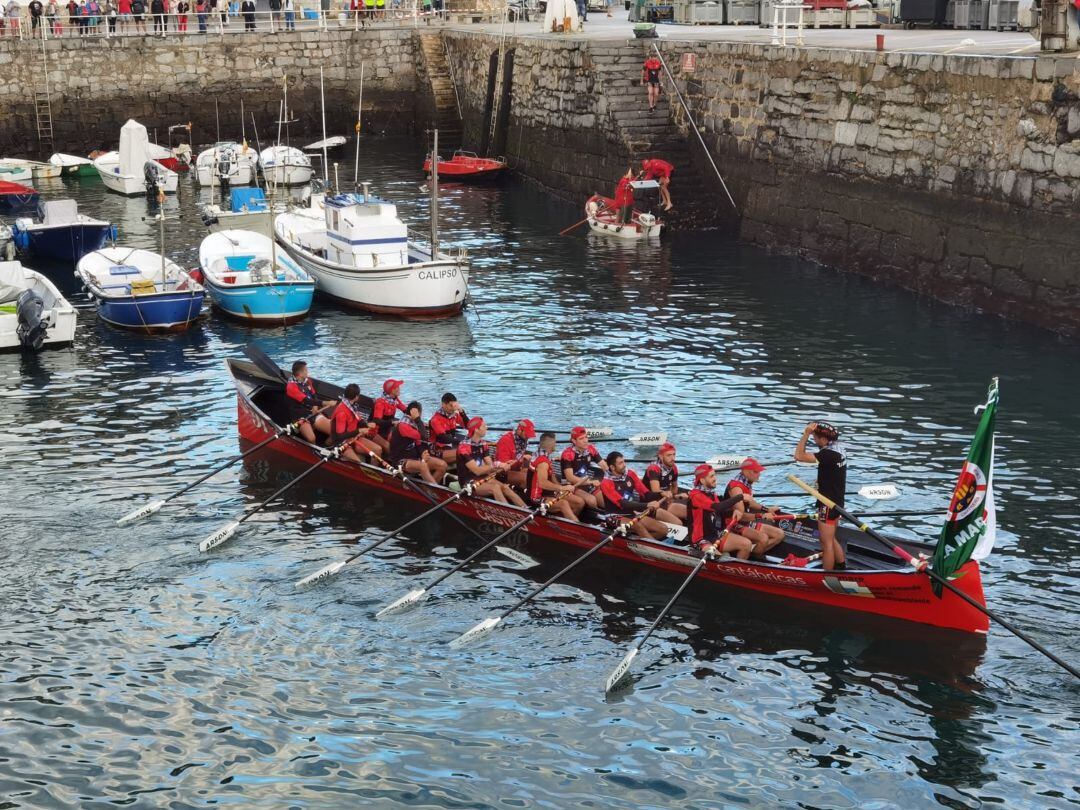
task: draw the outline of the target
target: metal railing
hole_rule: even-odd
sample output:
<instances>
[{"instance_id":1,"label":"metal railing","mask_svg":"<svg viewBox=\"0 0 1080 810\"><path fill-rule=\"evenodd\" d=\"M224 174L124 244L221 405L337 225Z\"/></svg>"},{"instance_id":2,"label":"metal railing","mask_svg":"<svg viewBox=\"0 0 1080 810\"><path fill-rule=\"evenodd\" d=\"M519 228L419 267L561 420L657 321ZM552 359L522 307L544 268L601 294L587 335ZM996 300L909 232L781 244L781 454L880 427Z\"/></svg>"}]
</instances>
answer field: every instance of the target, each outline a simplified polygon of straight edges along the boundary
<instances>
[{"instance_id":1,"label":"metal railing","mask_svg":"<svg viewBox=\"0 0 1080 810\"><path fill-rule=\"evenodd\" d=\"M446 21L452 17L477 19L483 22L502 19L503 9L448 10L443 3L434 5L428 0L383 0L384 6L366 5L364 0L310 0L305 3L294 3L293 10L243 12L236 2L199 12L194 6L184 14L177 13L174 2L168 12L154 14L147 9L143 14L105 14L71 17L65 7L58 6L58 15L33 17L25 7L19 9L19 17L0 16L0 40L103 38L139 36L180 37L195 35L236 35L300 31L359 30L369 27L411 27Z\"/></svg>"}]
</instances>

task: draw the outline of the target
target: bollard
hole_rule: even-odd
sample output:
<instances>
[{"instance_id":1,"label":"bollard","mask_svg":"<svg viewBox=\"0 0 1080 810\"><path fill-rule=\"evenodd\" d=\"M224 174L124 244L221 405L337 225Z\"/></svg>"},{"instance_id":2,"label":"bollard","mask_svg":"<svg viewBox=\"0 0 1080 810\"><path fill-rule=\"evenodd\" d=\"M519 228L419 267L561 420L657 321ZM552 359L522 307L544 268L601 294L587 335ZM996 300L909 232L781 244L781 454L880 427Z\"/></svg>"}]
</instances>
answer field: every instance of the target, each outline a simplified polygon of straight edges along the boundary
<instances>
[{"instance_id":1,"label":"bollard","mask_svg":"<svg viewBox=\"0 0 1080 810\"><path fill-rule=\"evenodd\" d=\"M879 32L876 36L876 51L883 51L885 42L885 35Z\"/></svg>"}]
</instances>

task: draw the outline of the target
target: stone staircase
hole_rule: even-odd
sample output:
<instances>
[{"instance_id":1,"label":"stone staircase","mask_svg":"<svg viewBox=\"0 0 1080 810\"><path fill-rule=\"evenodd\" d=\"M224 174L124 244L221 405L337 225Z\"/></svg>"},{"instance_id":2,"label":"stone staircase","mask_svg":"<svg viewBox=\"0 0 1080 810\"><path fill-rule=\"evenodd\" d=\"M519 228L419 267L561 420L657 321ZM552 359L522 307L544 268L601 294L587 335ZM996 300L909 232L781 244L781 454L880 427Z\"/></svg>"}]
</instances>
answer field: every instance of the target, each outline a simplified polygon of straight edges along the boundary
<instances>
[{"instance_id":1,"label":"stone staircase","mask_svg":"<svg viewBox=\"0 0 1080 810\"><path fill-rule=\"evenodd\" d=\"M443 39L440 33L419 34L424 73L434 98L435 114L434 124L439 131L440 152L445 155L460 147L462 140L462 124L454 82Z\"/></svg>"}]
</instances>

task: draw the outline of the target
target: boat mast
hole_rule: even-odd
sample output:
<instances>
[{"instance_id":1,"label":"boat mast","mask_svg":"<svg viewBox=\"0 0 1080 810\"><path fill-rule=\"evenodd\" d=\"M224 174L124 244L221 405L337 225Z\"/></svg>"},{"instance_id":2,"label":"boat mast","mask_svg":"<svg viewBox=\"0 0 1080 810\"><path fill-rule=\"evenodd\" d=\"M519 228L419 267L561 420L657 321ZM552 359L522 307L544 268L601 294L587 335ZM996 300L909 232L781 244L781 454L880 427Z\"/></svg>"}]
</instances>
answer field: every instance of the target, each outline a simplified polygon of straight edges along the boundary
<instances>
[{"instance_id":1,"label":"boat mast","mask_svg":"<svg viewBox=\"0 0 1080 810\"><path fill-rule=\"evenodd\" d=\"M241 96L240 103L241 107L241 111L242 139L243 145L246 145L246 132L244 114L244 106L243 99Z\"/></svg>"},{"instance_id":2,"label":"boat mast","mask_svg":"<svg viewBox=\"0 0 1080 810\"><path fill-rule=\"evenodd\" d=\"M327 137L326 130L325 102L324 83L324 71L322 66L320 66L320 95L322 126L322 136L323 142L322 146L324 175L324 183L327 188L329 186L327 147L326 142Z\"/></svg>"},{"instance_id":3,"label":"boat mast","mask_svg":"<svg viewBox=\"0 0 1080 810\"><path fill-rule=\"evenodd\" d=\"M362 103L365 64L362 60L360 76L360 85L358 106L357 119L355 127L356 138L354 168L354 192L358 185L358 177L359 155L360 146L359 140L361 129Z\"/></svg>"},{"instance_id":4,"label":"boat mast","mask_svg":"<svg viewBox=\"0 0 1080 810\"><path fill-rule=\"evenodd\" d=\"M436 128L433 132L431 159L431 188L430 221L431 260L436 261L438 250L438 131Z\"/></svg>"},{"instance_id":5,"label":"boat mast","mask_svg":"<svg viewBox=\"0 0 1080 810\"><path fill-rule=\"evenodd\" d=\"M167 292L168 279L167 276L167 267L165 253L165 213L159 202L159 210L158 214L159 224L159 243L161 258L162 291Z\"/></svg>"}]
</instances>

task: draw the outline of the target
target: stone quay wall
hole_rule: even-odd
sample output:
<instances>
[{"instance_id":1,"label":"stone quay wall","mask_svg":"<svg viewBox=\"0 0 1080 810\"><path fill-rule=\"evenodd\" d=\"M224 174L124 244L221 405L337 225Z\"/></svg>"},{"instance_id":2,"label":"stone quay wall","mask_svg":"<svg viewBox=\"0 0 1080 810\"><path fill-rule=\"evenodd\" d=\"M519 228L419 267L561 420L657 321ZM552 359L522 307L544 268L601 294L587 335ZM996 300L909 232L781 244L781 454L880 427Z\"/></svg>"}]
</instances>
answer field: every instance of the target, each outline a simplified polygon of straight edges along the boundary
<instances>
[{"instance_id":1,"label":"stone quay wall","mask_svg":"<svg viewBox=\"0 0 1080 810\"><path fill-rule=\"evenodd\" d=\"M48 40L43 57L41 41L0 40L0 155L35 155L39 153L34 104L35 90L43 90L47 62L56 151L83 154L94 148L116 148L121 125L130 117L140 121L165 144L168 126L191 121L196 144L215 141L219 116L221 137L239 139L242 98L247 138L254 146L253 113L264 145L275 137L283 86L287 79L292 135L321 132L319 67L324 69L329 134L351 133L355 122L361 66L364 62L364 126L366 131L405 131L413 126L417 84L415 35L411 29L337 30L258 35L191 35L165 38L137 37Z\"/></svg>"},{"instance_id":2,"label":"stone quay wall","mask_svg":"<svg viewBox=\"0 0 1080 810\"><path fill-rule=\"evenodd\" d=\"M1080 250L1080 76L1073 73L1076 60L1052 58L1002 58L862 52L695 41L679 42L667 37L658 44L738 205L734 225L742 239L901 285L947 302L999 314L1074 336L1080 334L1080 269L1074 258ZM530 37L507 38L448 30L469 144L481 143L491 53L514 49L512 103L505 152L513 167L576 201L594 188L609 188L635 152L618 135L618 114L628 104L645 105L644 93L611 95L599 75L637 74L649 43ZM671 99L672 121L693 159L693 171L672 179L676 202L709 193L717 222L731 222L732 207L717 194L715 178L676 99ZM680 71L683 54L696 56L693 73Z\"/></svg>"}]
</instances>

